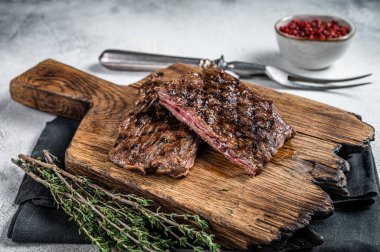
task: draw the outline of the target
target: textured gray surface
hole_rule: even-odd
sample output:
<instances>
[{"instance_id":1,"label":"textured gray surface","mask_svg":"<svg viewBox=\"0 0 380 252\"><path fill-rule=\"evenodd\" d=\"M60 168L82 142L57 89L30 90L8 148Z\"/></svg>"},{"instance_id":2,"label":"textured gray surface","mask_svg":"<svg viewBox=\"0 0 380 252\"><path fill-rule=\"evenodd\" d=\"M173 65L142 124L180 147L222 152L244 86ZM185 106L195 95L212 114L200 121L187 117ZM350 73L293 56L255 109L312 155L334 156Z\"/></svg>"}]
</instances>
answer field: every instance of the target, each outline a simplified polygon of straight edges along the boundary
<instances>
[{"instance_id":1,"label":"textured gray surface","mask_svg":"<svg viewBox=\"0 0 380 252\"><path fill-rule=\"evenodd\" d=\"M0 190L0 251L91 251L91 246L30 244L14 244L5 237L10 219L17 207L13 201L23 174L11 165L9 160L20 152L29 153L47 121L51 120L53 116L25 107L12 101L9 94L9 83L12 78L44 59L53 58L117 83L124 84L131 83L143 77L144 73L128 73L108 71L97 65L97 57L104 48L116 48L178 55L199 56L216 58L223 52L228 60L247 60L271 64L302 73L303 72L292 67L279 55L272 26L276 20L285 15L301 13L334 14L351 19L357 27L358 32L350 48L343 58L332 67L322 72L312 72L308 74L332 77L371 72L375 74L371 78L374 84L358 88L329 92L292 91L282 90L313 99L354 112L363 116L363 120L373 125L376 129L380 128L379 104L380 80L380 48L378 42L380 38L380 1L298 1L286 2L281 0L271 1L178 1L73 1L51 1L0 1ZM374 141L373 146L377 165L380 160L380 145ZM255 82L278 89L277 85L263 79L256 79Z\"/></svg>"}]
</instances>

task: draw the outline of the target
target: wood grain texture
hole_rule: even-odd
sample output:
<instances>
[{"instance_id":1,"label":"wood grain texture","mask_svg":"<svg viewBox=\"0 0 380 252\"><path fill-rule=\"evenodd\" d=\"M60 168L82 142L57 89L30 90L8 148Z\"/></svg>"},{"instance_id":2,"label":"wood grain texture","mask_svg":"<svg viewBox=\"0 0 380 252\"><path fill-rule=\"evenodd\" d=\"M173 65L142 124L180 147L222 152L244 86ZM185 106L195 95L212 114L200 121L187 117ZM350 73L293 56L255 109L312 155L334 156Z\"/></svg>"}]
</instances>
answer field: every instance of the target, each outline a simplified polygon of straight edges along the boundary
<instances>
[{"instance_id":1,"label":"wood grain texture","mask_svg":"<svg viewBox=\"0 0 380 252\"><path fill-rule=\"evenodd\" d=\"M117 137L118 126L127 110L133 105L139 86L144 80L130 86L118 86L52 60L46 60L13 80L11 84L11 96L17 101L43 111L76 119L83 118L66 154L66 167L71 172L88 176L109 187L127 192L132 192L153 199L172 211L187 211L197 213L208 220L219 241L227 248L246 249L249 244L271 244L289 235L308 224L312 216L328 216L332 211L332 203L326 191L341 194L347 194L344 171L349 171L348 163L335 154L343 146L349 146L353 151L368 147L374 136L374 129L351 113L310 100L258 86L247 84L250 88L274 101L286 121L296 129L297 133L295 138L287 142L259 176L253 177L245 176L240 168L230 163L220 154L213 150L205 144L200 147L194 167L186 178L178 179L156 175L144 176L139 173L121 168L107 161L107 155ZM200 69L177 64L162 70L165 80L171 80L188 71L198 71Z\"/></svg>"}]
</instances>

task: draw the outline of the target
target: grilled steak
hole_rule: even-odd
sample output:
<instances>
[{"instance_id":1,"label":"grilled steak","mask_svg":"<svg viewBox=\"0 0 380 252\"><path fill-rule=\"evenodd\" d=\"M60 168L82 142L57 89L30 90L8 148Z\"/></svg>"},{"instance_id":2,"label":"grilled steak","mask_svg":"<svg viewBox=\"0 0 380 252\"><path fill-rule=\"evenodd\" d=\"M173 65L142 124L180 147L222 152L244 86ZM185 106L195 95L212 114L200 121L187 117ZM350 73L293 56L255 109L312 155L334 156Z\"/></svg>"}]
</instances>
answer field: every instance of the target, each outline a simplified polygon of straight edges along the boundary
<instances>
[{"instance_id":1,"label":"grilled steak","mask_svg":"<svg viewBox=\"0 0 380 252\"><path fill-rule=\"evenodd\" d=\"M179 177L187 175L194 162L199 141L198 136L190 129L185 125L181 123L166 109L159 103L157 93L154 88L165 84L159 81L159 75L154 75L151 80L144 83L140 89L138 99L133 107L129 112L119 128L119 136L113 148L109 154L109 160L118 165L130 169L137 169L144 173L149 172L155 172L159 174L168 174L173 177Z\"/></svg>"},{"instance_id":2,"label":"grilled steak","mask_svg":"<svg viewBox=\"0 0 380 252\"><path fill-rule=\"evenodd\" d=\"M224 72L210 67L200 73L189 73L159 89L158 93L160 101L174 116L194 130L202 139L224 155L230 161L244 168L246 174L253 175L257 174L260 170L277 152L281 148L285 141L293 136L295 131L282 119L272 101L266 99L249 89L239 80Z\"/></svg>"}]
</instances>

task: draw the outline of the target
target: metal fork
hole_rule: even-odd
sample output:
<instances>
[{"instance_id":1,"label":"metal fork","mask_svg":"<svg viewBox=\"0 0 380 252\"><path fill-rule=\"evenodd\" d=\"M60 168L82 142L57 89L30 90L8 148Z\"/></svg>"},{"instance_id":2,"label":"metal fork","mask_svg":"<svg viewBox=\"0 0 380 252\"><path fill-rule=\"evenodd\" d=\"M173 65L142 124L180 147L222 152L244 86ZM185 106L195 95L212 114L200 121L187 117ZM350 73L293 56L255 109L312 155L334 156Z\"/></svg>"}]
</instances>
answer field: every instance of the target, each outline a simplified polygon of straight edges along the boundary
<instances>
[{"instance_id":1,"label":"metal fork","mask_svg":"<svg viewBox=\"0 0 380 252\"><path fill-rule=\"evenodd\" d=\"M266 76L280 85L290 88L297 89L318 90L337 89L353 87L371 84L371 82L351 83L343 83L346 82L361 79L372 75L368 74L354 77L337 79L328 79L314 78L291 73L281 69L272 66L238 61L226 62L223 56L215 60L211 60L199 58L180 57L128 51L114 50L106 50L99 56L99 60L102 65L110 69L115 70L147 71L151 71L167 67L172 64L177 63L183 63L203 67L214 66L224 70L239 78L247 79L256 76Z\"/></svg>"}]
</instances>

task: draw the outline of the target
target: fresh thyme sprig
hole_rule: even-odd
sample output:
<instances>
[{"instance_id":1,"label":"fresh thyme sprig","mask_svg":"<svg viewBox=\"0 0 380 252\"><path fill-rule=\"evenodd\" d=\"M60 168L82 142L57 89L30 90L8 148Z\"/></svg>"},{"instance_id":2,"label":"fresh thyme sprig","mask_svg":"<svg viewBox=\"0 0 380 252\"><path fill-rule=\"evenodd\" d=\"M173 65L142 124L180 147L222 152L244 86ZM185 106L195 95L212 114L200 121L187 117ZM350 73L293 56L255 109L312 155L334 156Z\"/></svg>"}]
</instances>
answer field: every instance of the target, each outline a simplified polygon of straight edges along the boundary
<instances>
[{"instance_id":1,"label":"fresh thyme sprig","mask_svg":"<svg viewBox=\"0 0 380 252\"><path fill-rule=\"evenodd\" d=\"M44 150L45 161L20 154L18 159L11 159L14 163L28 174L31 178L49 188L58 207L62 208L71 218L77 222L80 228L87 236L94 245L98 246L101 251L109 251L113 249L133 251L170 251L179 246L190 248L196 251L220 251L220 246L213 241L214 236L205 232L209 225L197 215L187 214L165 213L150 200L131 194L122 194L109 191L97 185L85 177L71 174L57 167L54 162L56 158L48 152Z\"/></svg>"}]
</instances>

